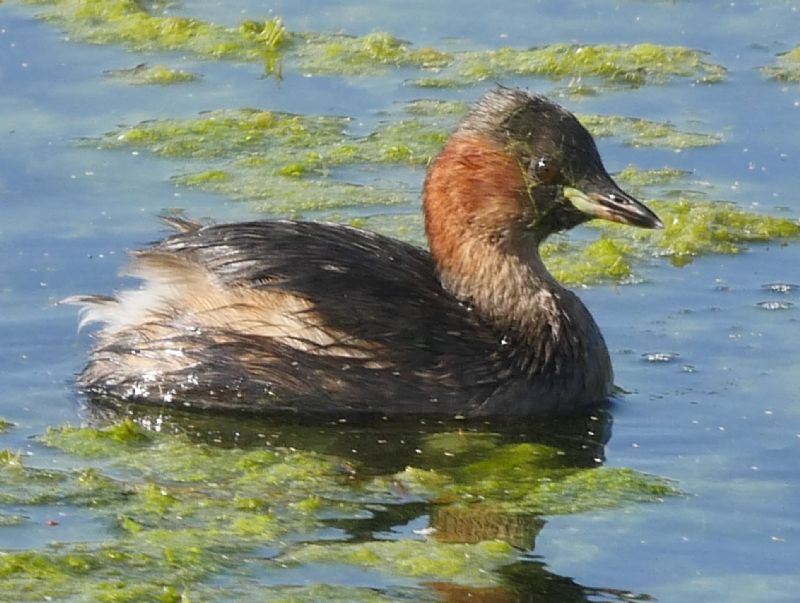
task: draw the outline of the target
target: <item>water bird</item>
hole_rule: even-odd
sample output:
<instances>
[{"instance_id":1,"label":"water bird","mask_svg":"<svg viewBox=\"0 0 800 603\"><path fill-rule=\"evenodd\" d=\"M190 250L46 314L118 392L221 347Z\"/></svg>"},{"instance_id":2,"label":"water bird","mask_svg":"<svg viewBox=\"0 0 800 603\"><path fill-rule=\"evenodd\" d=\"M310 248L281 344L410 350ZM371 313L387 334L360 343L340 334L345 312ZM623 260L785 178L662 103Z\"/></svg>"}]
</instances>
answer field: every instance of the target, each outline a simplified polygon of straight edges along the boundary
<instances>
[{"instance_id":1,"label":"water bird","mask_svg":"<svg viewBox=\"0 0 800 603\"><path fill-rule=\"evenodd\" d=\"M176 233L132 254L130 273L143 280L141 288L108 295L75 296L65 301L82 305L82 323L102 322L88 363L76 382L91 397L203 410L260 413L419 415L471 417L532 417L580 412L607 399L613 387L612 364L600 330L581 300L554 279L540 257L539 246L549 235L597 218L645 228L662 228L659 217L614 182L604 167L592 136L571 113L542 95L500 86L486 94L459 124L429 167L422 194L429 251L390 237L342 225L307 221L270 220L204 225L183 218L165 218Z\"/></svg>"}]
</instances>

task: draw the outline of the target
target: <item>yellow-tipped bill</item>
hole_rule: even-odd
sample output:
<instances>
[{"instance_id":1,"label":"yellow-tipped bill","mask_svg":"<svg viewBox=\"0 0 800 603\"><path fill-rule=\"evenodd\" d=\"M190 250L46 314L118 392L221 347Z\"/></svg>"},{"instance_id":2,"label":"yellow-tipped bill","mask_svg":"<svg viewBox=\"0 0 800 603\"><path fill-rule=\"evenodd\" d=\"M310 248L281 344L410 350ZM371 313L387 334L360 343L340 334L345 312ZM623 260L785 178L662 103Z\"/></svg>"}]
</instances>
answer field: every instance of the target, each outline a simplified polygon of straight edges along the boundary
<instances>
[{"instance_id":1,"label":"yellow-tipped bill","mask_svg":"<svg viewBox=\"0 0 800 603\"><path fill-rule=\"evenodd\" d=\"M564 196L580 211L594 218L598 218L644 228L663 228L663 224L655 213L648 208L642 203L620 189L615 187L607 192L585 192L579 189L571 187L564 187L563 192Z\"/></svg>"}]
</instances>

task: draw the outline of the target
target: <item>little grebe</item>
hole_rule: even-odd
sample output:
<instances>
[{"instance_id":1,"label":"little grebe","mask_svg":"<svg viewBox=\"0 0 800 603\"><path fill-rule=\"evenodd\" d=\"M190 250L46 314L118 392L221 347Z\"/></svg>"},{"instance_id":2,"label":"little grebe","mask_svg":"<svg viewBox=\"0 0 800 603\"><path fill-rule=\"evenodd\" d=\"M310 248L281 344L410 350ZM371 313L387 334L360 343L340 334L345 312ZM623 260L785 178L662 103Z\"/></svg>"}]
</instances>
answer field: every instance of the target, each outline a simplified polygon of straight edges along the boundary
<instances>
[{"instance_id":1,"label":"little grebe","mask_svg":"<svg viewBox=\"0 0 800 603\"><path fill-rule=\"evenodd\" d=\"M165 405L252 412L419 414L475 416L523 416L568 413L606 400L612 386L612 368L604 339L586 307L548 273L539 255L539 244L550 234L599 218L652 229L663 226L656 215L617 186L604 168L592 137L572 114L542 96L502 87L487 94L460 124L430 167L424 187L424 215L431 253L400 241L341 225L296 221L262 221L204 226L180 219L167 220L178 233L134 254L132 273L145 281L141 289L121 292L115 296L79 296L67 301L84 305L82 322L105 322L78 385L90 395Z\"/></svg>"}]
</instances>

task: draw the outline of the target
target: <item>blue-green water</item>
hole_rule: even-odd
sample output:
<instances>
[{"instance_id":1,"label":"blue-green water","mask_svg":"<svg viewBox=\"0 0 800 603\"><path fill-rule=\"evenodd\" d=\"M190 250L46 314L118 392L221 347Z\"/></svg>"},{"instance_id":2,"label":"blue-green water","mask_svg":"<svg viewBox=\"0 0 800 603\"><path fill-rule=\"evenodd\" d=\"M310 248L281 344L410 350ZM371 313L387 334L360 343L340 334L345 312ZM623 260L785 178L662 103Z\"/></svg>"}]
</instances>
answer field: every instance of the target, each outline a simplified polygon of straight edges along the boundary
<instances>
[{"instance_id":1,"label":"blue-green water","mask_svg":"<svg viewBox=\"0 0 800 603\"><path fill-rule=\"evenodd\" d=\"M658 259L637 270L646 282L625 287L597 286L580 292L602 328L613 355L618 385L628 391L613 408L613 433L605 449L605 464L673 478L687 495L656 503L548 518L527 552L552 575L586 585L646 594L660 601L788 602L800 599L800 464L800 291L775 292L767 284L800 282L800 244L754 246L740 255L703 257L680 269ZM0 415L17 426L0 437L0 447L31 453L26 463L40 467L83 466L85 461L54 453L30 440L50 427L87 419L70 382L85 360L91 339L77 332L74 309L55 305L56 300L81 292L110 292L126 281L118 276L127 251L162 235L157 215L172 207L220 221L261 216L249 204L177 187L169 178L195 168L187 161L76 145L76 141L148 119L192 116L210 109L249 107L308 114L348 115L366 132L408 100L425 97L472 102L493 83L443 90L424 90L408 85L409 70L387 70L382 76L307 76L287 68L281 82L263 77L260 64L204 60L179 53L133 54L122 47L71 42L62 30L35 18L36 9L13 2L0 5ZM791 1L737 2L417 2L341 3L335 7L315 2L197 2L171 6L171 12L231 25L246 17L281 15L293 31L342 31L356 36L383 29L419 45L475 50L566 42L679 44L703 50L730 70L725 83L698 86L689 79L561 101L577 112L638 116L724 136L722 145L680 152L632 147L601 139L600 149L609 170L670 166L690 170L697 188L757 212L800 217L797 170L800 160L800 84L768 81L758 69L798 43L800 4ZM76 542L99 540L111 529L91 511L72 511L55 526L46 525L55 508L11 509L27 518L20 526L0 527L0 550L43 549L49 541ZM280 575L254 570L251 579L263 585L326 582L370 588L389 597L407 582L351 568L336 570L310 563ZM203 74L201 82L166 87L130 86L104 78L103 72L146 62L163 62ZM429 511L423 506L372 534L408 535L429 525ZM522 76L502 81L547 93L566 83ZM394 170L388 179L419 189L422 170ZM545 600L600 600L601 595L568 588ZM385 176L374 166L352 176L357 182L385 183ZM361 531L349 524L319 538L343 538ZM786 310L768 310L759 304L770 301L791 302ZM647 361L649 354L669 354L669 362Z\"/></svg>"}]
</instances>

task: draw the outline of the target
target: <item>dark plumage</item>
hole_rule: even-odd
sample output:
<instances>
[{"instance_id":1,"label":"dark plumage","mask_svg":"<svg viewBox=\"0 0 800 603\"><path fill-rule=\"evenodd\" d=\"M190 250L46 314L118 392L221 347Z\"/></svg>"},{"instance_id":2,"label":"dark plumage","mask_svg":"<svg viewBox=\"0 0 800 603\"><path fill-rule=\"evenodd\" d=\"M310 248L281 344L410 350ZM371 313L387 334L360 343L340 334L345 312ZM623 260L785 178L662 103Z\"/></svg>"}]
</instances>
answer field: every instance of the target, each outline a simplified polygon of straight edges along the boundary
<instances>
[{"instance_id":1,"label":"dark plumage","mask_svg":"<svg viewBox=\"0 0 800 603\"><path fill-rule=\"evenodd\" d=\"M290 221L263 221L202 227L186 220L169 220L178 233L135 254L132 273L146 281L141 291L125 291L114 297L81 297L68 300L86 305L84 322L106 322L78 384L90 394L161 404L252 412L349 413L464 415L537 415L569 412L603 400L611 386L611 366L602 336L582 302L550 277L538 256L538 245L548 234L597 216L655 228L658 218L616 186L604 170L590 135L569 113L544 98L502 87L487 96L461 125L432 166L425 187L426 226L432 253L387 237L338 225Z\"/></svg>"}]
</instances>

